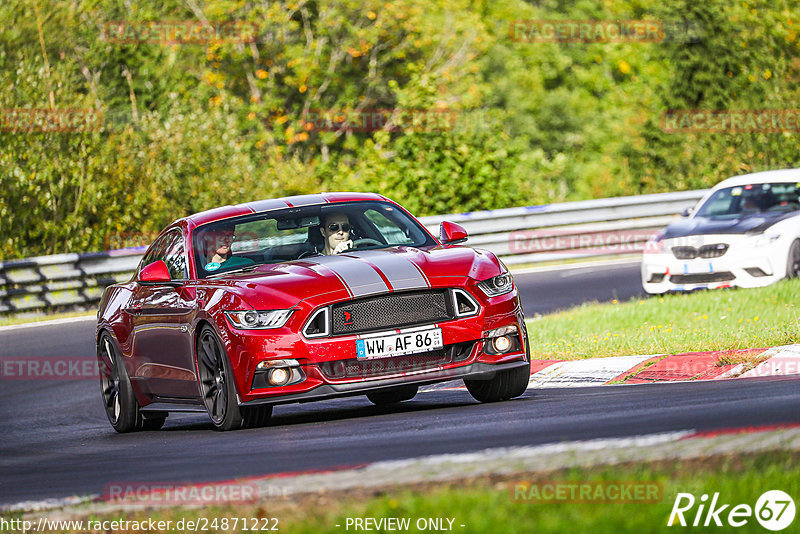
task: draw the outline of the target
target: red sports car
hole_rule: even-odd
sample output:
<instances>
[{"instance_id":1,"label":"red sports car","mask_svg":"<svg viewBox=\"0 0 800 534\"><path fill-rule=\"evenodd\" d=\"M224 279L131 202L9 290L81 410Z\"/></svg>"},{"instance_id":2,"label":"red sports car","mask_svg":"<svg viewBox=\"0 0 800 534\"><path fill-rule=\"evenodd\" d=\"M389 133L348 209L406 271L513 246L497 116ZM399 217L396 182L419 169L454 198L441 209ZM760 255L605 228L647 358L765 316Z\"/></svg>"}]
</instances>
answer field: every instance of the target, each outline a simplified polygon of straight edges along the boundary
<instances>
[{"instance_id":1,"label":"red sports car","mask_svg":"<svg viewBox=\"0 0 800 534\"><path fill-rule=\"evenodd\" d=\"M109 421L118 432L160 428L169 412L206 412L217 429L226 430L263 425L268 421L274 405L365 394L374 404L396 403L413 398L421 385L462 378L470 394L481 403L521 396L529 384L530 360L523 311L510 273L494 254L457 244L467 240L467 232L457 224L442 222L438 240L399 204L377 194L331 193L252 202L210 210L174 221L153 241L131 281L107 287L99 307L96 337L103 401Z\"/></svg>"}]
</instances>

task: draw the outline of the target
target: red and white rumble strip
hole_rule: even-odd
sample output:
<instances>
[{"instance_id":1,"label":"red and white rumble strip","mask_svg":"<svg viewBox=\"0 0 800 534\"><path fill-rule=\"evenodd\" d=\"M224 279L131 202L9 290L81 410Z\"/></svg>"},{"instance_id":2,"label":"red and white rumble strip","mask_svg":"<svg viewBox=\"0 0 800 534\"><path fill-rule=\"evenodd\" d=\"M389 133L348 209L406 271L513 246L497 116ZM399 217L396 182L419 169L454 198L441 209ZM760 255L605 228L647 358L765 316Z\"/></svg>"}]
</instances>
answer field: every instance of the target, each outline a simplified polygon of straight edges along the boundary
<instances>
[{"instance_id":1,"label":"red and white rumble strip","mask_svg":"<svg viewBox=\"0 0 800 534\"><path fill-rule=\"evenodd\" d=\"M800 345L789 345L765 349L753 349L701 352L672 355L629 356L567 361L548 360L542 364L533 363L529 388L566 387L619 384L636 384L671 381L708 380L795 375L800 374ZM742 363L728 364L723 362L736 359L759 363Z\"/></svg>"},{"instance_id":2,"label":"red and white rumble strip","mask_svg":"<svg viewBox=\"0 0 800 534\"><path fill-rule=\"evenodd\" d=\"M532 360L531 375L528 388L555 388L684 381L795 375L800 374L800 344L776 347L722 351L697 352L672 355L665 354L624 356L575 360ZM459 390L466 389L458 382L449 382L425 387L421 391ZM723 361L747 360L754 363L742 363L728 364Z\"/></svg>"}]
</instances>

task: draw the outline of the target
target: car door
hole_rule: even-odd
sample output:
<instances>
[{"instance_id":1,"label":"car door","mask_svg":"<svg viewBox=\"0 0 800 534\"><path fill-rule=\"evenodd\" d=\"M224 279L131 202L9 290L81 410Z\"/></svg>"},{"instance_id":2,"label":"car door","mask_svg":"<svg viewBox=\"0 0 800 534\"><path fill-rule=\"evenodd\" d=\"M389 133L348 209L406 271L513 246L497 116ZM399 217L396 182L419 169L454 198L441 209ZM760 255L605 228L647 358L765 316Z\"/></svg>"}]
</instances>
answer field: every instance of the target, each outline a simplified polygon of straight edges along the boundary
<instances>
[{"instance_id":1,"label":"car door","mask_svg":"<svg viewBox=\"0 0 800 534\"><path fill-rule=\"evenodd\" d=\"M179 228L164 235L155 243L142 262L141 267L160 260L166 263L172 279L169 284L138 283L128 306L133 318L134 333L133 350L135 369L133 378L141 380L149 393L165 399L196 397L197 385L192 356L192 338L189 323L194 301L189 295L194 292L186 289L187 274L186 250L184 236Z\"/></svg>"}]
</instances>

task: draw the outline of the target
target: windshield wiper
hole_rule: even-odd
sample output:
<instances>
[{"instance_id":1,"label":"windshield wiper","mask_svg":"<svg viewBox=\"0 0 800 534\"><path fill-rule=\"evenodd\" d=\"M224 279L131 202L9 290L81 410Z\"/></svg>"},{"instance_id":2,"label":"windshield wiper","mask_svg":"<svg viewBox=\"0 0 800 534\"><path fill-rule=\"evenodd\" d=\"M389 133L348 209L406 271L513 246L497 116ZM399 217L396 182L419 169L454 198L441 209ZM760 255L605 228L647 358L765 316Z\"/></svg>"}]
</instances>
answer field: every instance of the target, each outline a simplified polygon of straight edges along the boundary
<instances>
[{"instance_id":1,"label":"windshield wiper","mask_svg":"<svg viewBox=\"0 0 800 534\"><path fill-rule=\"evenodd\" d=\"M265 264L253 264L255 265L250 265L228 271L218 273L214 273L213 275L208 276L208 278L219 276L225 276L231 274L239 273L250 272Z\"/></svg>"}]
</instances>

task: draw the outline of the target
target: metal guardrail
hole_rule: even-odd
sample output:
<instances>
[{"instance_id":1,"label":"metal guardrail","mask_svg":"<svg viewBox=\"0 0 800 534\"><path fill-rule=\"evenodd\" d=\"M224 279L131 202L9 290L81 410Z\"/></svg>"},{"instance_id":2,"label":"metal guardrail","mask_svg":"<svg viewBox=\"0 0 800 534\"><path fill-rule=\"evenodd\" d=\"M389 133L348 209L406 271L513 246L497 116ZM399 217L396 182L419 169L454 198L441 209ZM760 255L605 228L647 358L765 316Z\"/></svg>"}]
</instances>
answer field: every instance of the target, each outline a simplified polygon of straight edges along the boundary
<instances>
[{"instance_id":1,"label":"metal guardrail","mask_svg":"<svg viewBox=\"0 0 800 534\"><path fill-rule=\"evenodd\" d=\"M612 198L424 217L420 221L436 235L439 223L446 220L462 225L470 234L468 245L489 250L499 255L506 264L513 265L571 259L636 253L642 250L649 237L667 224L686 207L694 206L707 190ZM92 306L98 302L105 286L130 279L143 253L141 248L80 254L63 254L0 262L0 313L67 307Z\"/></svg>"}]
</instances>

